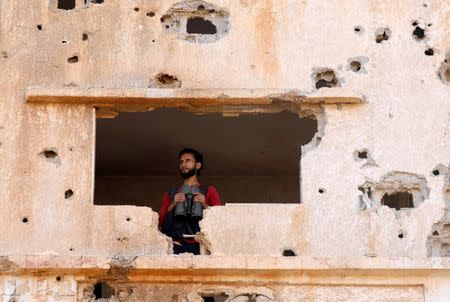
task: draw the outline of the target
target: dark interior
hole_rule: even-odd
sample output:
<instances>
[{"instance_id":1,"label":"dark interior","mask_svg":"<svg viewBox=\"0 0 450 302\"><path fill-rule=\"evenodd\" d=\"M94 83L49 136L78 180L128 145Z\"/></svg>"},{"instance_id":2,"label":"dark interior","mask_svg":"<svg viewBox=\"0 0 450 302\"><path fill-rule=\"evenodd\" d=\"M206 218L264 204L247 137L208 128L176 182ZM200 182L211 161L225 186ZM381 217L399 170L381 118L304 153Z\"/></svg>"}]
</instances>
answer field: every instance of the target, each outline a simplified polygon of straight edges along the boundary
<instances>
[{"instance_id":1,"label":"dark interior","mask_svg":"<svg viewBox=\"0 0 450 302\"><path fill-rule=\"evenodd\" d=\"M178 170L178 151L184 147L192 147L203 153L205 160L205 167L200 178L201 183L215 186L224 203L300 203L299 167L301 152L301 145L307 144L313 137L317 129L316 120L309 118L299 118L297 114L286 111L274 114L242 115L238 117L224 117L220 114L209 114L199 115L175 109L161 109L150 112L140 113L122 113L114 119L97 119L95 205L110 205L129 204L147 206L158 209L164 192L183 183Z\"/></svg>"}]
</instances>

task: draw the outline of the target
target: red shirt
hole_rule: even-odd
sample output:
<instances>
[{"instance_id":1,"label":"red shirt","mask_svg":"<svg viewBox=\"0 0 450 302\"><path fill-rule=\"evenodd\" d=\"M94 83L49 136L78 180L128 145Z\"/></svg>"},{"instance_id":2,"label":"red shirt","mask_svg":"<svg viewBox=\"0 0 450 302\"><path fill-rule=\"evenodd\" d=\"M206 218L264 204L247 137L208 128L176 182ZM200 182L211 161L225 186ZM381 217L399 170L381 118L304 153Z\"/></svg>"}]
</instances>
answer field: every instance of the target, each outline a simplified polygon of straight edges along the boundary
<instances>
[{"instance_id":1,"label":"red shirt","mask_svg":"<svg viewBox=\"0 0 450 302\"><path fill-rule=\"evenodd\" d=\"M223 205L218 194L217 190L212 186L208 186L208 188L207 193L205 197L205 201L208 206L216 206ZM164 197L163 195L162 205L159 211L159 226L161 226L164 224L165 216L166 216L168 207L171 202L170 197L168 192L165 192Z\"/></svg>"}]
</instances>

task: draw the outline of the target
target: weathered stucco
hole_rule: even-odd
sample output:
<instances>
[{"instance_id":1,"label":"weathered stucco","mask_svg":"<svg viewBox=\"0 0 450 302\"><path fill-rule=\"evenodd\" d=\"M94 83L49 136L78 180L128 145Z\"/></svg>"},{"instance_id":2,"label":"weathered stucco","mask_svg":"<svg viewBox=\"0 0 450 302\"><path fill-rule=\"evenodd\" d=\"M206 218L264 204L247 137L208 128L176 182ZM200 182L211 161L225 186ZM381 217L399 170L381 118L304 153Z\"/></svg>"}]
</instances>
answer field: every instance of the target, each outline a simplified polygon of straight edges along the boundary
<instances>
[{"instance_id":1,"label":"weathered stucco","mask_svg":"<svg viewBox=\"0 0 450 302\"><path fill-rule=\"evenodd\" d=\"M74 10L57 9L59 1L0 1L0 231L0 257L32 255L44 263L38 269L29 263L16 264L7 258L0 258L0 297L6 301L75 301L90 300L79 289L92 287L97 279L114 279L111 275L100 273L91 278L81 262L70 261L71 257L91 257L98 268L102 258L133 259L138 256L150 259L138 279L119 280L135 287L141 298L123 295L122 300L140 301L154 294L154 301L201 301L192 292L209 284L207 279L188 278L176 285L177 276L184 277L196 265L180 265L196 258L169 256L172 242L157 230L157 214L149 208L128 206L93 206L96 108L99 117L112 118L124 111L145 111L168 106L198 113L221 112L226 116L287 110L317 118L318 130L310 144L304 146L300 166L302 205L236 204L207 210L199 237L205 253L199 271L216 269L217 262L228 264L223 270L217 269L210 285L217 288L265 287L235 301L326 301L331 295L335 301L446 301L449 295L448 260L450 253L450 109L450 8L447 0L422 1L352 0L321 1L253 0L227 1L77 1ZM294 263L306 257L318 257L325 263L341 259L351 267L377 260L377 265L364 267L361 274L354 273L351 283L322 278L293 278L288 285L274 281L290 267L299 276L304 268ZM398 210L381 205L383 196L400 190L410 192L415 197L415 208ZM191 16L199 19L217 34L204 35L186 27ZM408 271L401 269L406 258L421 262L421 268L408 277ZM165 264L175 268L159 274L167 277L169 284L153 276L149 269L156 264L163 271ZM241 279L226 279L233 270L246 271L243 284L235 285ZM260 257L261 265L257 270L245 270L252 257ZM48 272L53 256L67 263ZM281 257L289 249L296 257ZM64 275L63 281L55 281L53 275ZM331 267L324 267L323 274L332 273ZM134 263L126 268L132 271L137 267ZM311 268L322 264L312 261ZM257 297L259 290L268 295ZM375 276L380 267L384 273Z\"/></svg>"}]
</instances>

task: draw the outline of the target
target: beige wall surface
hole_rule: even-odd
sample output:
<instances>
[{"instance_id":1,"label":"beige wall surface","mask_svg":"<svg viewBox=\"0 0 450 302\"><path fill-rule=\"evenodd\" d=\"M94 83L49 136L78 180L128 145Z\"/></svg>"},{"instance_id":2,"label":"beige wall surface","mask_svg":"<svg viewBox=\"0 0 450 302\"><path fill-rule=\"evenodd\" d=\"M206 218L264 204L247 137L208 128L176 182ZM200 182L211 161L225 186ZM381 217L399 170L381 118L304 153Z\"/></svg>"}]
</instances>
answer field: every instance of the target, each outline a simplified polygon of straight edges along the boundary
<instances>
[{"instance_id":1,"label":"beige wall surface","mask_svg":"<svg viewBox=\"0 0 450 302\"><path fill-rule=\"evenodd\" d=\"M0 7L0 221L0 254L43 254L115 256L120 255L170 255L171 241L157 230L157 214L147 207L93 206L93 167L95 155L95 115L93 106L80 104L33 104L25 101L27 88L32 87L80 90L150 88L191 89L293 89L306 96L316 93L316 74L326 69L335 71L334 88L320 88L321 93L345 96L350 92L362 96L363 104L317 104L312 111L318 120L318 131L315 138L303 148L301 163L302 205L234 205L208 210L202 229L203 243L213 255L260 254L277 255L288 245L299 256L345 257L360 256L409 257L448 256L449 246L447 217L450 155L448 59L450 54L450 13L448 1L398 1L376 0L302 1L272 0L211 1L205 4L211 12L200 12L218 24L216 37L183 33L184 15L177 15L181 23L165 27L160 18L175 13L171 9L177 1L105 1L101 4L79 1L73 10L56 9L58 1L0 1ZM372 199L383 192L420 190L422 201L415 209L395 211ZM197 5L182 2L181 11L188 15L199 13ZM175 83L166 84L157 78L162 73L177 77ZM368 158L358 158L356 153L364 149ZM417 27L424 29L424 37L417 37ZM368 196L367 187L371 187L378 195ZM351 63L356 60L362 65L357 71ZM429 48L433 48L433 56L423 53ZM273 244L267 238L277 238Z\"/></svg>"}]
</instances>

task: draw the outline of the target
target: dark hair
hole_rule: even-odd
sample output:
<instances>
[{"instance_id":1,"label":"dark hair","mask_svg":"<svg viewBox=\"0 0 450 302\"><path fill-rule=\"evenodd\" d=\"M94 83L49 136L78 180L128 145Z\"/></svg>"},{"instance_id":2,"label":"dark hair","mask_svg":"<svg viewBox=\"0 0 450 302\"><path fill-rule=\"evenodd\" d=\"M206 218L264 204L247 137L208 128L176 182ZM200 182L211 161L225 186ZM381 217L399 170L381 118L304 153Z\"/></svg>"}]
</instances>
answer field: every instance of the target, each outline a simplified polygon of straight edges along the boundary
<instances>
[{"instance_id":1,"label":"dark hair","mask_svg":"<svg viewBox=\"0 0 450 302\"><path fill-rule=\"evenodd\" d=\"M200 170L203 170L204 166L204 159L202 154L198 151L192 148L184 148L179 152L178 157L179 158L181 158L181 156L188 153L193 155L196 162L197 162L201 163L201 167L198 171L198 175L200 174Z\"/></svg>"}]
</instances>

